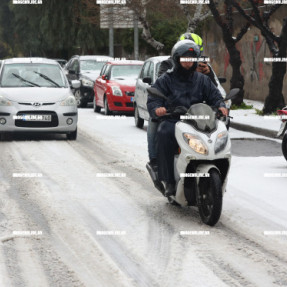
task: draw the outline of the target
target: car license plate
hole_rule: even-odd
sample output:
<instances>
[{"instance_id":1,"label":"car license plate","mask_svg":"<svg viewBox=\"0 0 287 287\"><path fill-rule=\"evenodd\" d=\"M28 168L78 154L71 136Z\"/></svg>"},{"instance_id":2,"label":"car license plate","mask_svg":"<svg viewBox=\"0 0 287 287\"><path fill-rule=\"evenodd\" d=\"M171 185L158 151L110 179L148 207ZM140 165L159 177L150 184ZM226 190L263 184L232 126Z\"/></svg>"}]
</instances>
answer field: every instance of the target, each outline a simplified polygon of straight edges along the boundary
<instances>
[{"instance_id":1,"label":"car license plate","mask_svg":"<svg viewBox=\"0 0 287 287\"><path fill-rule=\"evenodd\" d=\"M132 103L134 99L134 98L135 97L131 97L130 99Z\"/></svg>"},{"instance_id":2,"label":"car license plate","mask_svg":"<svg viewBox=\"0 0 287 287\"><path fill-rule=\"evenodd\" d=\"M22 115L22 120L25 121L36 121L47 122L51 122L52 118L51 119L51 115L45 115L29 114L31 115L24 114L26 115Z\"/></svg>"}]
</instances>

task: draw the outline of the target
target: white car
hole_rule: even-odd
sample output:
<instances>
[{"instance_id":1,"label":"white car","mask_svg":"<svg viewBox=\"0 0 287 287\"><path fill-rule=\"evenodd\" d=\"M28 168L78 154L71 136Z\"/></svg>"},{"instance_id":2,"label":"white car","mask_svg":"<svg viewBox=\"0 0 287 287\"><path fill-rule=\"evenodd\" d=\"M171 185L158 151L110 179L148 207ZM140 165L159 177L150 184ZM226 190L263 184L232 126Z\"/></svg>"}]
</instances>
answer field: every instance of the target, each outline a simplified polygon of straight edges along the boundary
<instances>
[{"instance_id":1,"label":"white car","mask_svg":"<svg viewBox=\"0 0 287 287\"><path fill-rule=\"evenodd\" d=\"M159 68L162 61L166 60L171 56L158 56L156 57L152 57L146 60L142 68L139 76L137 80L134 99L134 110L135 124L138 128L142 128L144 124L144 120L149 121L149 114L147 108L147 104L148 94L147 89L155 82L158 77ZM209 67L212 71L219 90L224 99L226 95L225 89L220 85L227 80L223 78L218 78L210 65ZM226 103L227 108L230 108L231 100ZM230 120L227 118L228 122Z\"/></svg>"},{"instance_id":2,"label":"white car","mask_svg":"<svg viewBox=\"0 0 287 287\"><path fill-rule=\"evenodd\" d=\"M0 71L0 134L1 139L5 133L28 132L37 132L60 133L67 134L67 138L71 140L75 140L77 136L77 125L78 117L76 100L71 90L67 79L58 63L52 60L41 58L15 58L3 60ZM73 81L71 84L73 88L79 88L80 81Z\"/></svg>"}]
</instances>

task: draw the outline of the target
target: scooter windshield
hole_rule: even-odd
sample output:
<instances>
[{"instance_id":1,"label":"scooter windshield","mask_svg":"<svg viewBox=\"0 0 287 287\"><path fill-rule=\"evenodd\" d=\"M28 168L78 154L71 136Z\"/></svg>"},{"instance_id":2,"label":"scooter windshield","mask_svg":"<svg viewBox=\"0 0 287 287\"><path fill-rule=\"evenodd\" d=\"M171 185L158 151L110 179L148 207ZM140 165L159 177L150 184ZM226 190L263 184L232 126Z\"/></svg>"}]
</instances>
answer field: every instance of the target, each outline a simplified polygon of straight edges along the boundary
<instances>
[{"instance_id":1,"label":"scooter windshield","mask_svg":"<svg viewBox=\"0 0 287 287\"><path fill-rule=\"evenodd\" d=\"M191 106L187 112L187 115L186 120L189 124L193 126L198 130L204 132L209 133L216 129L216 114L212 109L211 107L206 104L200 103L199 104L195 104Z\"/></svg>"}]
</instances>

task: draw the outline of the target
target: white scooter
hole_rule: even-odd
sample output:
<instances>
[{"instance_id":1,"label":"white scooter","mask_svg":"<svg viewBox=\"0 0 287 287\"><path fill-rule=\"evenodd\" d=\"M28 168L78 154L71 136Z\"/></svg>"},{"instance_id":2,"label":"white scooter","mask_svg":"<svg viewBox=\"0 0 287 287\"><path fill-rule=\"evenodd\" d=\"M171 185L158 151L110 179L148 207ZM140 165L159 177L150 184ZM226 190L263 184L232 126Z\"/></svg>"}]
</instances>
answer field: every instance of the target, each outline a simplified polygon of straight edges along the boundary
<instances>
[{"instance_id":1,"label":"white scooter","mask_svg":"<svg viewBox=\"0 0 287 287\"><path fill-rule=\"evenodd\" d=\"M205 224L212 226L217 223L221 215L223 195L226 189L228 174L230 166L231 154L231 141L226 126L223 121L219 120L220 116L217 109L213 109L205 103L200 103L191 106L188 110L184 107L177 107L170 111L168 109L168 116L180 118L175 127L175 136L179 146L179 151L174 157L174 172L176 183L176 195L168 197L170 203L183 206L198 206L200 217ZM164 194L164 188L163 183L158 180L157 172L154 171L148 163L147 167L156 188ZM150 95L163 98L168 101L168 98L155 88L147 88ZM240 89L232 89L223 101L235 98Z\"/></svg>"}]
</instances>

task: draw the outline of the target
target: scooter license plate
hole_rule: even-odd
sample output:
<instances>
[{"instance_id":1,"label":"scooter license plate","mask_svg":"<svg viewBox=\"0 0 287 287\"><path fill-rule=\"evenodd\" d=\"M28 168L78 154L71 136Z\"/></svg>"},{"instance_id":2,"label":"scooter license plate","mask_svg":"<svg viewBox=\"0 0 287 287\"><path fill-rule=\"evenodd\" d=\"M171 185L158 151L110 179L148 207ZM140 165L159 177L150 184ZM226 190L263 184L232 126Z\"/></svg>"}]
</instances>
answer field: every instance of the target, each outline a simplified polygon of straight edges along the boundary
<instances>
[{"instance_id":1,"label":"scooter license plate","mask_svg":"<svg viewBox=\"0 0 287 287\"><path fill-rule=\"evenodd\" d=\"M280 136L284 133L287 122L286 120L286 122L282 122L279 130L277 136Z\"/></svg>"}]
</instances>

